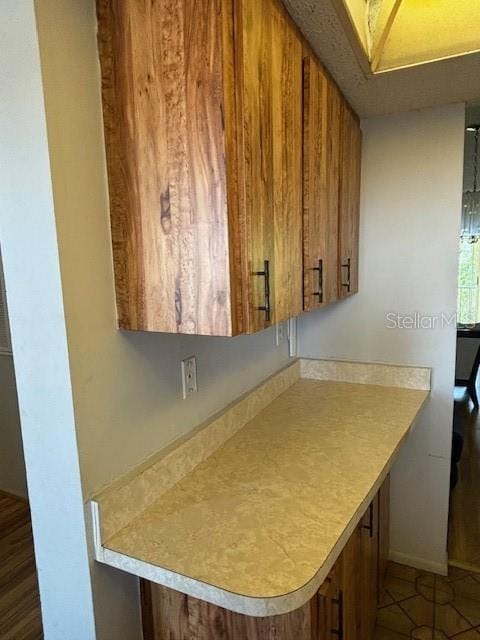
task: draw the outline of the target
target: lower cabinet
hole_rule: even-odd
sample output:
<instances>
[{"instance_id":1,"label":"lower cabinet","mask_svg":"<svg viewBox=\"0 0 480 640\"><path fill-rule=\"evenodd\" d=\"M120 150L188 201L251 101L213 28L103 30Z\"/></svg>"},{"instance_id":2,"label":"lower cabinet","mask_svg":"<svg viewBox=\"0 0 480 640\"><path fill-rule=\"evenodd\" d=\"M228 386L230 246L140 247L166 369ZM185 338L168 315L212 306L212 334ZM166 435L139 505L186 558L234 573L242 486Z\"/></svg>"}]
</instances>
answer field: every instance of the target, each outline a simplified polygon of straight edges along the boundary
<instances>
[{"instance_id":1,"label":"lower cabinet","mask_svg":"<svg viewBox=\"0 0 480 640\"><path fill-rule=\"evenodd\" d=\"M342 602L342 620L340 640L360 640L360 631L363 623L364 611L362 611L362 601L363 577L361 572L363 564L361 554L362 549L361 540L363 536L361 528L361 524L359 524L352 534L336 564L336 568L338 575L338 579L340 590L340 598Z\"/></svg>"},{"instance_id":2,"label":"lower cabinet","mask_svg":"<svg viewBox=\"0 0 480 640\"><path fill-rule=\"evenodd\" d=\"M316 621L311 638L326 640L340 639L343 633L342 629L343 623L343 594L340 587L337 570L334 568L321 587L313 601L316 608Z\"/></svg>"},{"instance_id":3,"label":"lower cabinet","mask_svg":"<svg viewBox=\"0 0 480 640\"><path fill-rule=\"evenodd\" d=\"M379 494L370 505L361 522L360 529L360 543L359 570L361 578L360 601L361 616L359 622L359 637L363 640L369 640L373 637L376 620L378 589L379 551Z\"/></svg>"},{"instance_id":4,"label":"lower cabinet","mask_svg":"<svg viewBox=\"0 0 480 640\"><path fill-rule=\"evenodd\" d=\"M317 635L320 631L318 616L321 608L325 626L330 618L326 608L330 601L325 598L324 609L320 605L321 599L318 595L299 609L284 615L260 618L242 615L153 583L142 581L141 588L143 627L144 640L314 640L326 637L333 639L334 635Z\"/></svg>"},{"instance_id":5,"label":"lower cabinet","mask_svg":"<svg viewBox=\"0 0 480 640\"><path fill-rule=\"evenodd\" d=\"M380 490L378 496L379 521L378 530L379 539L378 546L378 601L380 601L383 594L384 583L387 567L389 551L389 539L390 521L389 517L390 509L390 478L388 475Z\"/></svg>"},{"instance_id":6,"label":"lower cabinet","mask_svg":"<svg viewBox=\"0 0 480 640\"><path fill-rule=\"evenodd\" d=\"M373 640L378 596L382 587L388 553L389 503L389 477L385 482L353 532L332 570L314 597L300 608L287 614L262 618L251 617L236 613L147 581L141 581L142 614L145 640Z\"/></svg>"}]
</instances>

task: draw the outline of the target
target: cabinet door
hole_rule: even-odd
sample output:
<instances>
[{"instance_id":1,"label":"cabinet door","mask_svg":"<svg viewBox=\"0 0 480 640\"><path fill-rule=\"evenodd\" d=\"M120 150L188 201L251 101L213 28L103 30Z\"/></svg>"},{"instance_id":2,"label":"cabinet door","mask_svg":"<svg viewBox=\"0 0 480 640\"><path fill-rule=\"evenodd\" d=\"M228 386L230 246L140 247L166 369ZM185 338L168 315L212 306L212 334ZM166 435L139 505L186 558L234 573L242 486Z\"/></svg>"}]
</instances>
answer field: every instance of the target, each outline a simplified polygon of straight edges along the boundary
<instances>
[{"instance_id":1,"label":"cabinet door","mask_svg":"<svg viewBox=\"0 0 480 640\"><path fill-rule=\"evenodd\" d=\"M302 114L302 43L283 6L277 1L240 0L235 6L237 30L237 63L239 132L239 195L244 216L246 237L244 278L246 283L247 331L252 332L300 313L302 308L301 204L302 192Z\"/></svg>"},{"instance_id":2,"label":"cabinet door","mask_svg":"<svg viewBox=\"0 0 480 640\"><path fill-rule=\"evenodd\" d=\"M306 55L303 63L304 93L304 143L303 166L303 230L304 288L304 309L309 310L336 300L338 296L338 226L339 180L340 128L341 100L339 91L313 56Z\"/></svg>"},{"instance_id":3,"label":"cabinet door","mask_svg":"<svg viewBox=\"0 0 480 640\"><path fill-rule=\"evenodd\" d=\"M316 600L317 610L315 632L313 635L314 640L337 640L342 637L343 613L343 594L339 586L336 568L334 568L317 593Z\"/></svg>"},{"instance_id":4,"label":"cabinet door","mask_svg":"<svg viewBox=\"0 0 480 640\"><path fill-rule=\"evenodd\" d=\"M378 556L379 534L379 499L377 495L370 505L360 524L361 537L359 582L361 586L360 591L360 631L359 640L372 640L375 628L377 608L378 580Z\"/></svg>"},{"instance_id":5,"label":"cabinet door","mask_svg":"<svg viewBox=\"0 0 480 640\"><path fill-rule=\"evenodd\" d=\"M345 101L342 106L341 129L339 222L339 296L343 298L358 292L358 263L360 184L361 158L361 132L358 120Z\"/></svg>"},{"instance_id":6,"label":"cabinet door","mask_svg":"<svg viewBox=\"0 0 480 640\"><path fill-rule=\"evenodd\" d=\"M141 580L141 593L143 632L145 640L317 640L314 625L316 620L315 598L301 607L287 614L265 617L255 617L239 614L159 585ZM322 636L318 640L325 640Z\"/></svg>"},{"instance_id":7,"label":"cabinet door","mask_svg":"<svg viewBox=\"0 0 480 640\"><path fill-rule=\"evenodd\" d=\"M357 526L343 550L337 564L338 577L341 594L341 616L343 623L342 627L343 631L342 640L359 640L361 627L360 623L362 602L361 593L362 586L360 580L360 564L362 542L360 526Z\"/></svg>"},{"instance_id":8,"label":"cabinet door","mask_svg":"<svg viewBox=\"0 0 480 640\"><path fill-rule=\"evenodd\" d=\"M303 45L298 32L281 3L276 0L272 2L273 14L273 54L272 77L273 98L274 218L274 261L273 282L274 304L272 322L277 323L300 314L302 310L302 130L302 67Z\"/></svg>"},{"instance_id":9,"label":"cabinet door","mask_svg":"<svg viewBox=\"0 0 480 640\"><path fill-rule=\"evenodd\" d=\"M240 614L229 612L229 624L227 634L222 636L208 635L204 640L212 640L216 638L223 640L316 640L314 633L315 612L313 602L311 600L298 609L286 614L262 618L245 616Z\"/></svg>"},{"instance_id":10,"label":"cabinet door","mask_svg":"<svg viewBox=\"0 0 480 640\"><path fill-rule=\"evenodd\" d=\"M389 550L390 504L390 476L387 476L379 492L378 498L379 512L379 530L378 553L378 600L383 594L383 587L387 566Z\"/></svg>"},{"instance_id":11,"label":"cabinet door","mask_svg":"<svg viewBox=\"0 0 480 640\"><path fill-rule=\"evenodd\" d=\"M223 82L229 63L231 40L223 37L230 19L227 3L220 0L206 0L200 3L177 1L97 0L99 50L102 73L102 90L115 276L119 327L127 329L213 335L231 335L238 332L234 306L235 293L231 289L231 271L236 267L230 259L229 213L225 159L228 151L231 114L225 98Z\"/></svg>"}]
</instances>

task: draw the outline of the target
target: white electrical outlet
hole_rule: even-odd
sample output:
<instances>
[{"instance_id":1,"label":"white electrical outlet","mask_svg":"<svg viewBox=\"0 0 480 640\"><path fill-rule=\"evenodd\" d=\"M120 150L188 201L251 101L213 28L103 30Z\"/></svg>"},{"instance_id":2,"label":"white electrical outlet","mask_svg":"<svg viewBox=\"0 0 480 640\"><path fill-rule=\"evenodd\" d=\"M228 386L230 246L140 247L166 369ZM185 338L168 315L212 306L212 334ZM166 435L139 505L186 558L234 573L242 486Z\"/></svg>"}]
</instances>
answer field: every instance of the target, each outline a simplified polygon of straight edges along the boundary
<instances>
[{"instance_id":1,"label":"white electrical outlet","mask_svg":"<svg viewBox=\"0 0 480 640\"><path fill-rule=\"evenodd\" d=\"M287 329L286 324L282 322L276 325L276 346L280 346L282 344L286 341L287 333Z\"/></svg>"},{"instance_id":2,"label":"white electrical outlet","mask_svg":"<svg viewBox=\"0 0 480 640\"><path fill-rule=\"evenodd\" d=\"M182 381L183 393L183 399L185 399L190 395L197 392L197 371L196 356L190 356L181 362Z\"/></svg>"}]
</instances>

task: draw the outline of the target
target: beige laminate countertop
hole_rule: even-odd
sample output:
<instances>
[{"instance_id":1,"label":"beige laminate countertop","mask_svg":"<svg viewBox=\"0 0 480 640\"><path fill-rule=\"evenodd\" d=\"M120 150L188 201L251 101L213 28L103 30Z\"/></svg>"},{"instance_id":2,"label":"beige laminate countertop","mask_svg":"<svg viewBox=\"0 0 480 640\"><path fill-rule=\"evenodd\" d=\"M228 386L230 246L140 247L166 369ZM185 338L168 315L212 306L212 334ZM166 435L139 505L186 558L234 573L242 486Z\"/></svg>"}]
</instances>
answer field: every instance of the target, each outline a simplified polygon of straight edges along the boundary
<instances>
[{"instance_id":1,"label":"beige laminate countertop","mask_svg":"<svg viewBox=\"0 0 480 640\"><path fill-rule=\"evenodd\" d=\"M430 392L422 390L306 379L298 379L216 451L124 527L102 543L103 561L131 572L240 612L256 616L287 612L305 603L323 582L351 533L390 469L393 459Z\"/></svg>"}]
</instances>

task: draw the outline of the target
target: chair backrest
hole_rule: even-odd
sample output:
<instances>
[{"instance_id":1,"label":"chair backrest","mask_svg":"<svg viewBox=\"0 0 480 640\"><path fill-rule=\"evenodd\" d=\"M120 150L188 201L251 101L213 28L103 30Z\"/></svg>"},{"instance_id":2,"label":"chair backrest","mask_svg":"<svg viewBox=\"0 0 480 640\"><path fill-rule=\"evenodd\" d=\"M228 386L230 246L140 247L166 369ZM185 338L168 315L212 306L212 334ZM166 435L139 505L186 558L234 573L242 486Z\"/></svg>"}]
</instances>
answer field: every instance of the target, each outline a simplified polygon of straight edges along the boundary
<instances>
[{"instance_id":1,"label":"chair backrest","mask_svg":"<svg viewBox=\"0 0 480 640\"><path fill-rule=\"evenodd\" d=\"M465 337L457 338L456 364L455 373L456 379L469 379L472 375L477 373L480 365L480 357L477 358L480 348L480 338L469 338ZM476 371L473 370L475 366Z\"/></svg>"}]
</instances>

